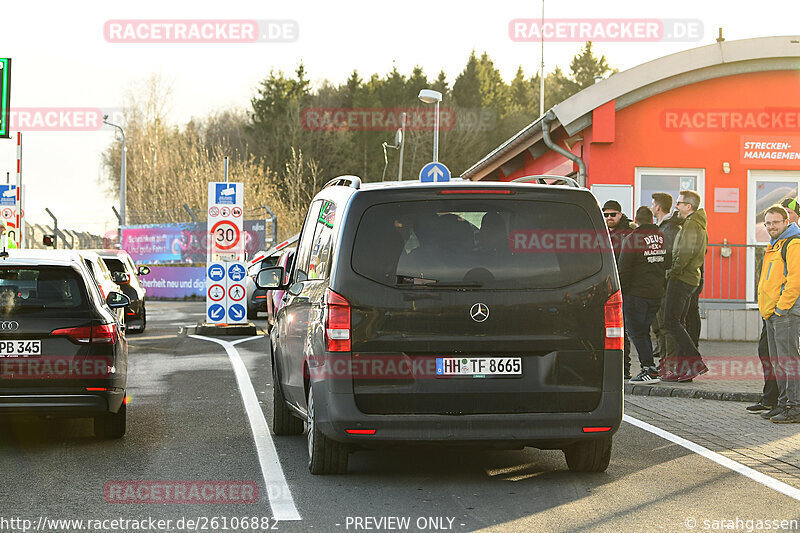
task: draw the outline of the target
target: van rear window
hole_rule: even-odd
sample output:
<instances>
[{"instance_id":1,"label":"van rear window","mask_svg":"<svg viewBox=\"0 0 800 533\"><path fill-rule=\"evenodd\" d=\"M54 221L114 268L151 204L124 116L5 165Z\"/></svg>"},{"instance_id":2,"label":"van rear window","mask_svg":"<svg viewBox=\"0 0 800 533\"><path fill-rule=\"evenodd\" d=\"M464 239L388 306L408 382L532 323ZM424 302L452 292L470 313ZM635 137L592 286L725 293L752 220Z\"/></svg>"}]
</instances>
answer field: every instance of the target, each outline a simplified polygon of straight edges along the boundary
<instances>
[{"instance_id":1,"label":"van rear window","mask_svg":"<svg viewBox=\"0 0 800 533\"><path fill-rule=\"evenodd\" d=\"M530 200L438 199L380 204L368 208L360 220L354 244L352 266L357 273L385 285L409 287L456 287L492 289L527 289L560 287L574 283L597 273L603 266L602 250L610 250L606 228L595 229L586 210L576 204Z\"/></svg>"},{"instance_id":2,"label":"van rear window","mask_svg":"<svg viewBox=\"0 0 800 533\"><path fill-rule=\"evenodd\" d=\"M68 310L82 310L89 309L84 284L77 272L68 267L5 267L0 269L0 314L5 316L40 311L54 310L61 312Z\"/></svg>"}]
</instances>

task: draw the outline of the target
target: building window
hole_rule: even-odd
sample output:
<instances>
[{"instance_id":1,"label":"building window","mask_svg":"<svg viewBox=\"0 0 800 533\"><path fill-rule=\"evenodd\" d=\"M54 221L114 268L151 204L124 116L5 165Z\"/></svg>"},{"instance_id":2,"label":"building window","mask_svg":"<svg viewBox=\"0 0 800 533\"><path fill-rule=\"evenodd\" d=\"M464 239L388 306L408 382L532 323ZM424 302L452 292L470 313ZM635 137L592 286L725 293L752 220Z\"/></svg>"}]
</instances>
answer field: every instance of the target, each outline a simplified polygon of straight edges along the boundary
<instances>
[{"instance_id":1,"label":"building window","mask_svg":"<svg viewBox=\"0 0 800 533\"><path fill-rule=\"evenodd\" d=\"M652 194L656 192L667 192L673 196L673 207L681 190L693 190L698 192L702 197L701 206L705 205L704 182L704 169L651 168L641 167L635 169L635 186L637 193L637 207L642 205L650 206L652 201Z\"/></svg>"}]
</instances>

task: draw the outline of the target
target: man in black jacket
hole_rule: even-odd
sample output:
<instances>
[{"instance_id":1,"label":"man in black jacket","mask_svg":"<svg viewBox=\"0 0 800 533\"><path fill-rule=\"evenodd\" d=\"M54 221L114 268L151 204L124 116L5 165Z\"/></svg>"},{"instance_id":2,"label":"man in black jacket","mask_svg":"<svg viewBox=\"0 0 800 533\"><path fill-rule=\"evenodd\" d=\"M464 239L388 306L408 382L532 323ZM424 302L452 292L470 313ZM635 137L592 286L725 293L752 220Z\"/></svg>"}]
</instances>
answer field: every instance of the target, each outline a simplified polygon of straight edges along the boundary
<instances>
[{"instance_id":1,"label":"man in black jacket","mask_svg":"<svg viewBox=\"0 0 800 533\"><path fill-rule=\"evenodd\" d=\"M671 263L671 254L674 241L682 222L676 211L671 213L673 205L673 197L669 193L658 192L651 195L652 199L651 208L655 217L655 221L664 237L664 246L667 253L665 263L667 270ZM671 337L667 335L664 326L664 299L662 295L659 310L653 323L653 330L656 335L658 343L659 372L662 376L664 372L663 364L667 357L676 355ZM666 287L666 279L664 279L664 287Z\"/></svg>"},{"instance_id":2,"label":"man in black jacket","mask_svg":"<svg viewBox=\"0 0 800 533\"><path fill-rule=\"evenodd\" d=\"M654 362L652 345L649 333L651 325L659 309L664 291L665 268L667 253L664 236L653 222L653 213L649 207L641 206L636 212L635 221L638 226L623 242L618 264L619 275L623 299L623 312L625 331L637 349L642 371L630 381L648 384L658 382L659 378ZM629 357L625 362L627 368L631 367Z\"/></svg>"},{"instance_id":3,"label":"man in black jacket","mask_svg":"<svg viewBox=\"0 0 800 533\"><path fill-rule=\"evenodd\" d=\"M622 211L621 203L615 200L609 200L604 204L602 209L611 240L615 258L618 262L623 241L631 232L635 226ZM623 343L624 360L626 361L624 379L630 379L630 337L625 333Z\"/></svg>"}]
</instances>

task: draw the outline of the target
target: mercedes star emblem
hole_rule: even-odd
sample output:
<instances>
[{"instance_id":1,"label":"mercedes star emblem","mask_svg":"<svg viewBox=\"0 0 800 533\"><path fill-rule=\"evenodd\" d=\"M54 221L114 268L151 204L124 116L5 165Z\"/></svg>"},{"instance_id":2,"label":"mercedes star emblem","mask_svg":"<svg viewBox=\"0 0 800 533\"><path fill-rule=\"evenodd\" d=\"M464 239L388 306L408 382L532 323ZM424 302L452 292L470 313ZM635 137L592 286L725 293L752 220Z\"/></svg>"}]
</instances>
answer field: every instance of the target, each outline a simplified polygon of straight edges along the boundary
<instances>
[{"instance_id":1,"label":"mercedes star emblem","mask_svg":"<svg viewBox=\"0 0 800 533\"><path fill-rule=\"evenodd\" d=\"M473 320L477 322L483 322L488 319L489 313L489 309L487 305L483 303L476 303L471 307L470 311L470 315Z\"/></svg>"}]
</instances>

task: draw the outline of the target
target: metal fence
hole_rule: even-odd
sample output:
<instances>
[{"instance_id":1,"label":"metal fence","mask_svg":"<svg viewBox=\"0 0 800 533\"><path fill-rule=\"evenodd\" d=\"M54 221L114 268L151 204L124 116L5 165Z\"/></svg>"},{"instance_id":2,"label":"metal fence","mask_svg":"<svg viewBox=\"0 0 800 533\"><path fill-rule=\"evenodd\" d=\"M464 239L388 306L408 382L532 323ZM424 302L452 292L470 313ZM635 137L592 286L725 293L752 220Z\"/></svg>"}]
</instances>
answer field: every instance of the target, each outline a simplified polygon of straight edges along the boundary
<instances>
[{"instance_id":1,"label":"metal fence","mask_svg":"<svg viewBox=\"0 0 800 533\"><path fill-rule=\"evenodd\" d=\"M708 304L734 304L738 306L757 303L757 285L766 244L731 244L724 242L720 244L709 244L705 261L704 288L700 295L700 302ZM748 292L748 264L754 265L750 272L753 277L752 292Z\"/></svg>"}]
</instances>

